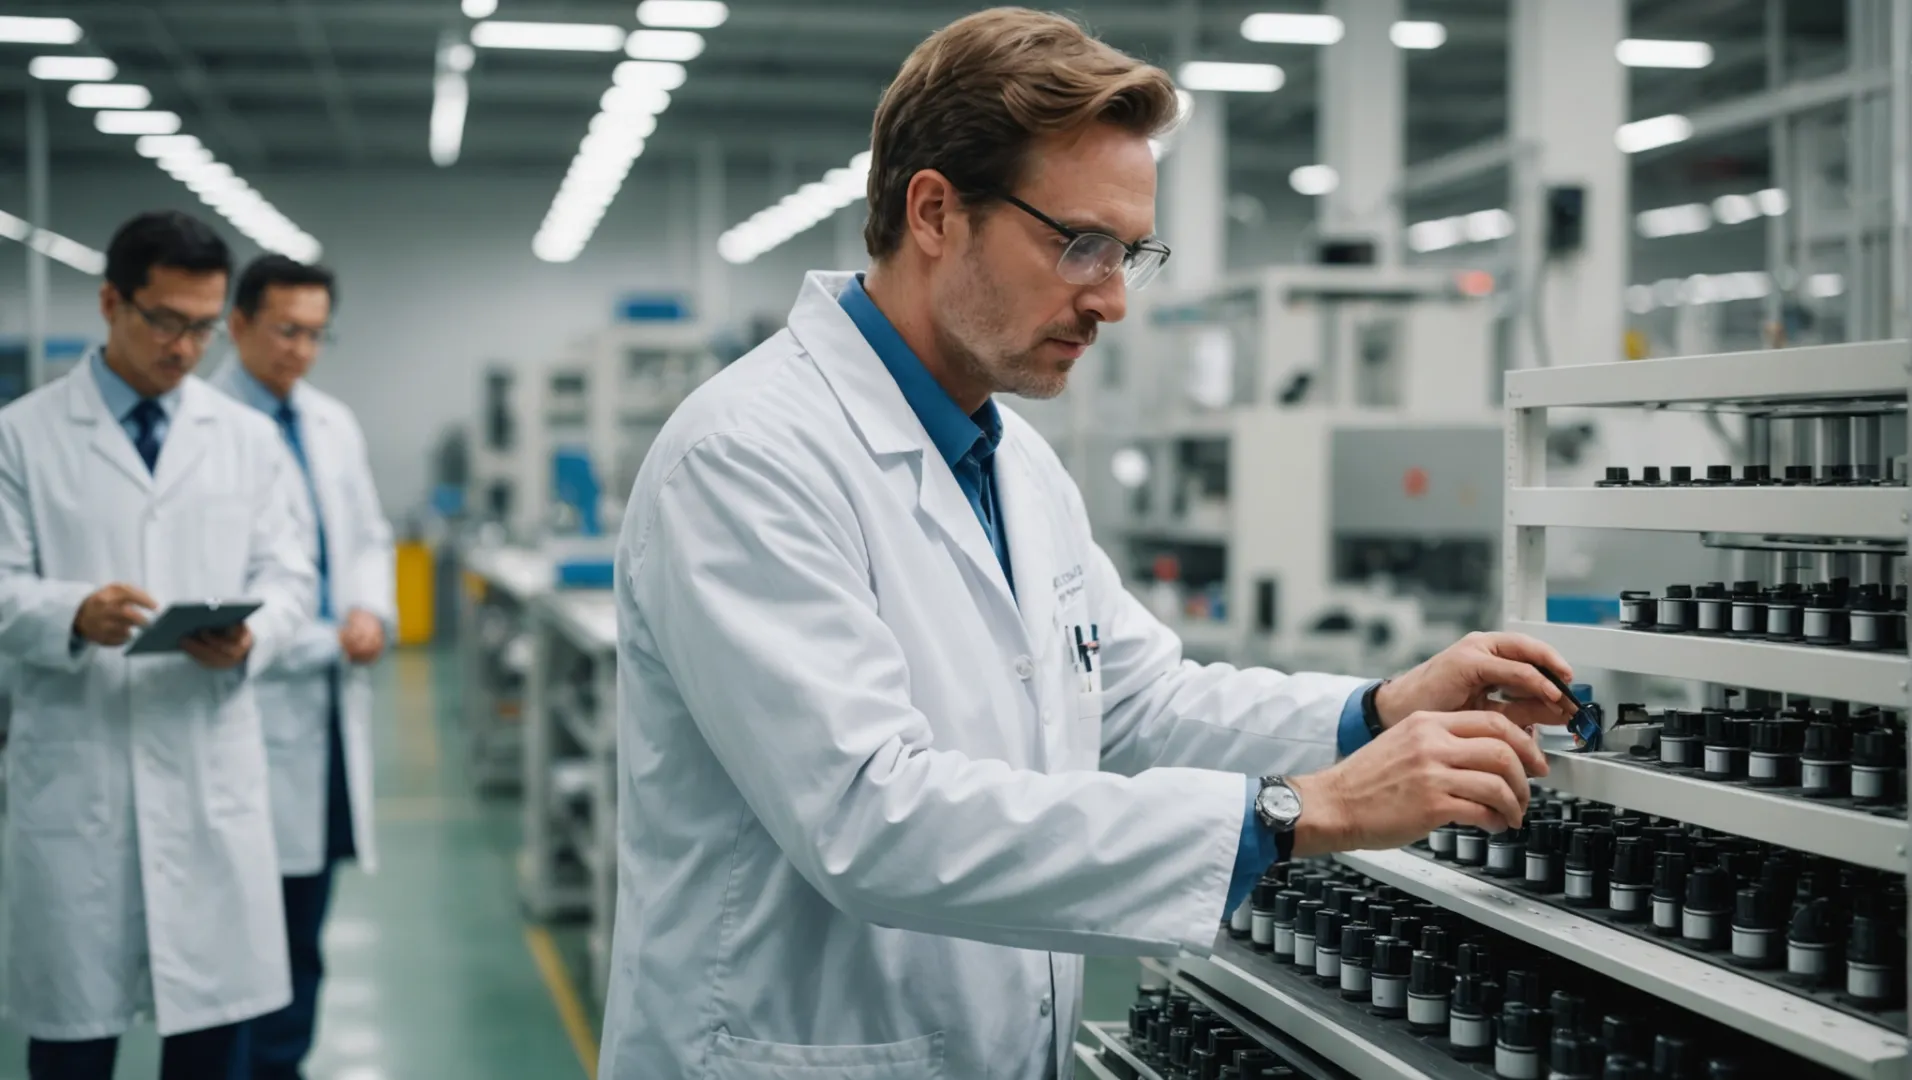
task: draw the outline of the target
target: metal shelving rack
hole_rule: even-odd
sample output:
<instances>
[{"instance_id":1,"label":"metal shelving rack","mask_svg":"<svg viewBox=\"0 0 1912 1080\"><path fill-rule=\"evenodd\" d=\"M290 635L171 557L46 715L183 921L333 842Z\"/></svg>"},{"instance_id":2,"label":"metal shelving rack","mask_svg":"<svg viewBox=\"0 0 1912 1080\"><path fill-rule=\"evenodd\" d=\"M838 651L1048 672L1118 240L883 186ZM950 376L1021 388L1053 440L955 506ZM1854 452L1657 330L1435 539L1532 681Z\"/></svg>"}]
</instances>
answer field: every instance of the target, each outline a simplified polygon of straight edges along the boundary
<instances>
[{"instance_id":1,"label":"metal shelving rack","mask_svg":"<svg viewBox=\"0 0 1912 1080\"><path fill-rule=\"evenodd\" d=\"M1904 652L1880 653L1548 623L1546 619L1546 530L1560 527L1745 534L1758 537L1804 534L1905 544L1912 540L1912 498L1905 487L1550 488L1546 484L1547 411L1552 407L1609 407L1740 410L1779 416L1808 414L1831 403L1864 402L1867 409L1903 409L1912 394L1912 343L1900 341L1519 371L1507 374L1504 576L1505 627L1547 640L1580 666L1905 709L1912 694L1912 662ZM1898 1013L1874 1018L1846 1010L1407 851L1343 854L1338 861L1374 879L1856 1080L1901 1080L1908 1076L1908 1040ZM1548 785L1561 792L1891 872L1907 873L1907 819L1679 774L1629 762L1623 754L1551 752ZM1143 963L1195 997L1228 1003L1344 1073L1365 1080L1434 1080L1478 1074L1429 1047L1364 1023L1363 1014L1223 934L1208 957Z\"/></svg>"},{"instance_id":2,"label":"metal shelving rack","mask_svg":"<svg viewBox=\"0 0 1912 1080\"><path fill-rule=\"evenodd\" d=\"M551 559L529 549L505 546L465 548L460 557L464 580L461 592L460 635L464 689L463 708L470 735L471 771L474 782L481 790L513 790L519 785L521 765L521 732L525 687L532 674L526 636L530 605L552 588L555 571Z\"/></svg>"}]
</instances>

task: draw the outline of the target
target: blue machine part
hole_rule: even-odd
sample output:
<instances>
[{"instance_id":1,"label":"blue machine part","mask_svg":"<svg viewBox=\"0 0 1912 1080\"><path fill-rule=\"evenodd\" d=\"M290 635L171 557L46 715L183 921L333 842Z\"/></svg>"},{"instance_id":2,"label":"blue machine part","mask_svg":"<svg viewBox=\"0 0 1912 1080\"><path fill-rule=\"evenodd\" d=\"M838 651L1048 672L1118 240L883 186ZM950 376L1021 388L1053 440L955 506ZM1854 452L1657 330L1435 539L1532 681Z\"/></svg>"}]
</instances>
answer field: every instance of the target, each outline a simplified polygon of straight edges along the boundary
<instances>
[{"instance_id":1,"label":"blue machine part","mask_svg":"<svg viewBox=\"0 0 1912 1080\"><path fill-rule=\"evenodd\" d=\"M557 584L562 588L591 589L608 589L614 585L614 562L609 559L579 559L562 563L557 566Z\"/></svg>"},{"instance_id":2,"label":"blue machine part","mask_svg":"<svg viewBox=\"0 0 1912 1080\"><path fill-rule=\"evenodd\" d=\"M579 447L558 447L553 454L553 490L555 499L575 510L579 524L579 534L585 536L602 536L602 525L599 518L600 485L587 452Z\"/></svg>"},{"instance_id":3,"label":"blue machine part","mask_svg":"<svg viewBox=\"0 0 1912 1080\"><path fill-rule=\"evenodd\" d=\"M1619 602L1615 596L1584 596L1562 595L1547 597L1546 616L1548 622L1587 625L1598 625L1619 622Z\"/></svg>"},{"instance_id":4,"label":"blue machine part","mask_svg":"<svg viewBox=\"0 0 1912 1080\"><path fill-rule=\"evenodd\" d=\"M619 299L615 315L618 321L628 323L653 322L684 322L691 318L688 302L681 296L665 294L632 294Z\"/></svg>"}]
</instances>

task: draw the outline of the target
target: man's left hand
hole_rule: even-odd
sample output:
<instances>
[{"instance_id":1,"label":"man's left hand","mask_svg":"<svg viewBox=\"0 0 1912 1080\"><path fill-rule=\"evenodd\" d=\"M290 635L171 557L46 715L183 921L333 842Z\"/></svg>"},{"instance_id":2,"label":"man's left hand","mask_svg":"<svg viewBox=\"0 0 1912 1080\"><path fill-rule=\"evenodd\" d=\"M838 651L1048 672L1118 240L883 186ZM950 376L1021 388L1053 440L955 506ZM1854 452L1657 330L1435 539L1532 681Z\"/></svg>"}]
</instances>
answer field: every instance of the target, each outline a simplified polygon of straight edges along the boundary
<instances>
[{"instance_id":1,"label":"man's left hand","mask_svg":"<svg viewBox=\"0 0 1912 1080\"><path fill-rule=\"evenodd\" d=\"M385 646L385 634L383 624L373 615L361 609L354 609L349 614L339 636L342 652L352 664L371 664L381 656Z\"/></svg>"},{"instance_id":2,"label":"man's left hand","mask_svg":"<svg viewBox=\"0 0 1912 1080\"><path fill-rule=\"evenodd\" d=\"M1572 682L1572 669L1557 651L1536 639L1519 634L1475 632L1378 690L1375 705L1384 726L1391 726L1417 711L1448 712L1483 710L1497 711L1522 727L1565 724L1575 712L1572 703L1533 666L1542 665L1566 682Z\"/></svg>"},{"instance_id":3,"label":"man's left hand","mask_svg":"<svg viewBox=\"0 0 1912 1080\"><path fill-rule=\"evenodd\" d=\"M181 644L186 654L202 666L214 670L230 670L239 666L250 652L254 642L250 629L243 624L225 630L201 632L187 637Z\"/></svg>"}]
</instances>

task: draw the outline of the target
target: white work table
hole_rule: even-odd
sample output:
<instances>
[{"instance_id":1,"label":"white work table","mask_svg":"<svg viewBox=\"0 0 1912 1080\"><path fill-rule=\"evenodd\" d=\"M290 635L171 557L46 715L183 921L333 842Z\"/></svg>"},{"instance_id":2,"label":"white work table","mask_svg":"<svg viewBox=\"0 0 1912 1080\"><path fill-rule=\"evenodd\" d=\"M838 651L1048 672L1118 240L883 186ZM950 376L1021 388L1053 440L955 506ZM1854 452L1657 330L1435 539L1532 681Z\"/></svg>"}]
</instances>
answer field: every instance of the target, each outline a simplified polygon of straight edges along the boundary
<instances>
[{"instance_id":1,"label":"white work table","mask_svg":"<svg viewBox=\"0 0 1912 1080\"><path fill-rule=\"evenodd\" d=\"M465 682L464 715L470 727L471 770L480 790L495 791L516 789L521 770L521 721L525 680L530 659L528 604L553 589L556 567L548 555L523 547L489 546L466 548L459 553L462 570L460 641Z\"/></svg>"}]
</instances>

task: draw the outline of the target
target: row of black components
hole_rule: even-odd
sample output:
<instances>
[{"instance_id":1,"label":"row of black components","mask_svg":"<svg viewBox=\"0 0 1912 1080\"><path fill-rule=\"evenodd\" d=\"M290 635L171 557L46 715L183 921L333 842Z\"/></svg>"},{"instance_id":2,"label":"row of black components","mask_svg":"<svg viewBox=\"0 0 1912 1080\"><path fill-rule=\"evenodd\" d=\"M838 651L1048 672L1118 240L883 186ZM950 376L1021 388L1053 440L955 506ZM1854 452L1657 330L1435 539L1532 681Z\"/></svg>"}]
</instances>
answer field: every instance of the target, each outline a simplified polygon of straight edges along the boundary
<instances>
[{"instance_id":1,"label":"row of black components","mask_svg":"<svg viewBox=\"0 0 1912 1080\"><path fill-rule=\"evenodd\" d=\"M1283 1080L1301 1075L1269 1050L1258 1045L1254 1039L1185 994L1165 988L1142 988L1129 1010L1127 1047L1136 1057L1171 1080ZM1125 1059L1104 1049L1102 1064L1123 1080L1136 1080L1137 1074Z\"/></svg>"},{"instance_id":2,"label":"row of black components","mask_svg":"<svg viewBox=\"0 0 1912 1080\"><path fill-rule=\"evenodd\" d=\"M1810 465L1787 465L1777 474L1770 465L1744 465L1736 476L1731 465L1710 465L1696 478L1692 466L1672 466L1664 471L1658 466L1645 466L1636 480L1625 466L1606 466L1604 479L1596 482L1596 487L1775 486L1902 486L1903 481L1882 474L1878 467L1867 464L1830 464L1817 469Z\"/></svg>"},{"instance_id":3,"label":"row of black components","mask_svg":"<svg viewBox=\"0 0 1912 1080\"><path fill-rule=\"evenodd\" d=\"M1647 590L1627 590L1620 593L1620 625L1625 629L1671 633L1685 633L1880 651L1906 646L1907 587L1897 585L1889 596L1880 584L1853 585L1844 577L1808 586L1793 582L1764 587L1753 581L1669 585L1660 597Z\"/></svg>"},{"instance_id":4,"label":"row of black components","mask_svg":"<svg viewBox=\"0 0 1912 1080\"><path fill-rule=\"evenodd\" d=\"M1378 885L1342 865L1316 862L1277 865L1259 882L1253 895L1252 948L1320 990L1363 1005L1371 1016L1404 1023L1411 1034L1462 1061L1488 1067L1500 1080L1530 1080L1547 1075L1560 1080L1721 1080L1756 1075L1819 1076L1822 1072L1738 1033L1711 1024L1588 970L1532 948L1391 886ZM1161 1038L1148 1005L1140 1002L1131 1015L1132 1032L1143 1042ZM1169 1076L1202 1077L1201 1071L1175 1072L1171 1052Z\"/></svg>"},{"instance_id":5,"label":"row of black components","mask_svg":"<svg viewBox=\"0 0 1912 1080\"><path fill-rule=\"evenodd\" d=\"M1637 745L1633 752L1672 770L1696 772L1706 779L1772 789L1795 789L1811 799L1851 799L1861 807L1890 807L1904 802L1907 754L1906 733L1898 712L1872 706L1855 713L1842 701L1820 710L1795 699L1782 708L1666 710L1653 717L1639 705L1620 705L1620 718L1658 719L1658 743L1651 749Z\"/></svg>"},{"instance_id":6,"label":"row of black components","mask_svg":"<svg viewBox=\"0 0 1912 1080\"><path fill-rule=\"evenodd\" d=\"M1906 882L1901 877L1603 806L1536 796L1523 827L1473 841L1479 830L1451 826L1428 837L1433 855L1539 896L1553 896L1593 917L1676 942L1683 949L1757 972L1785 972L1777 981L1797 992L1826 996L1849 1011L1871 1015L1904 1007Z\"/></svg>"}]
</instances>

